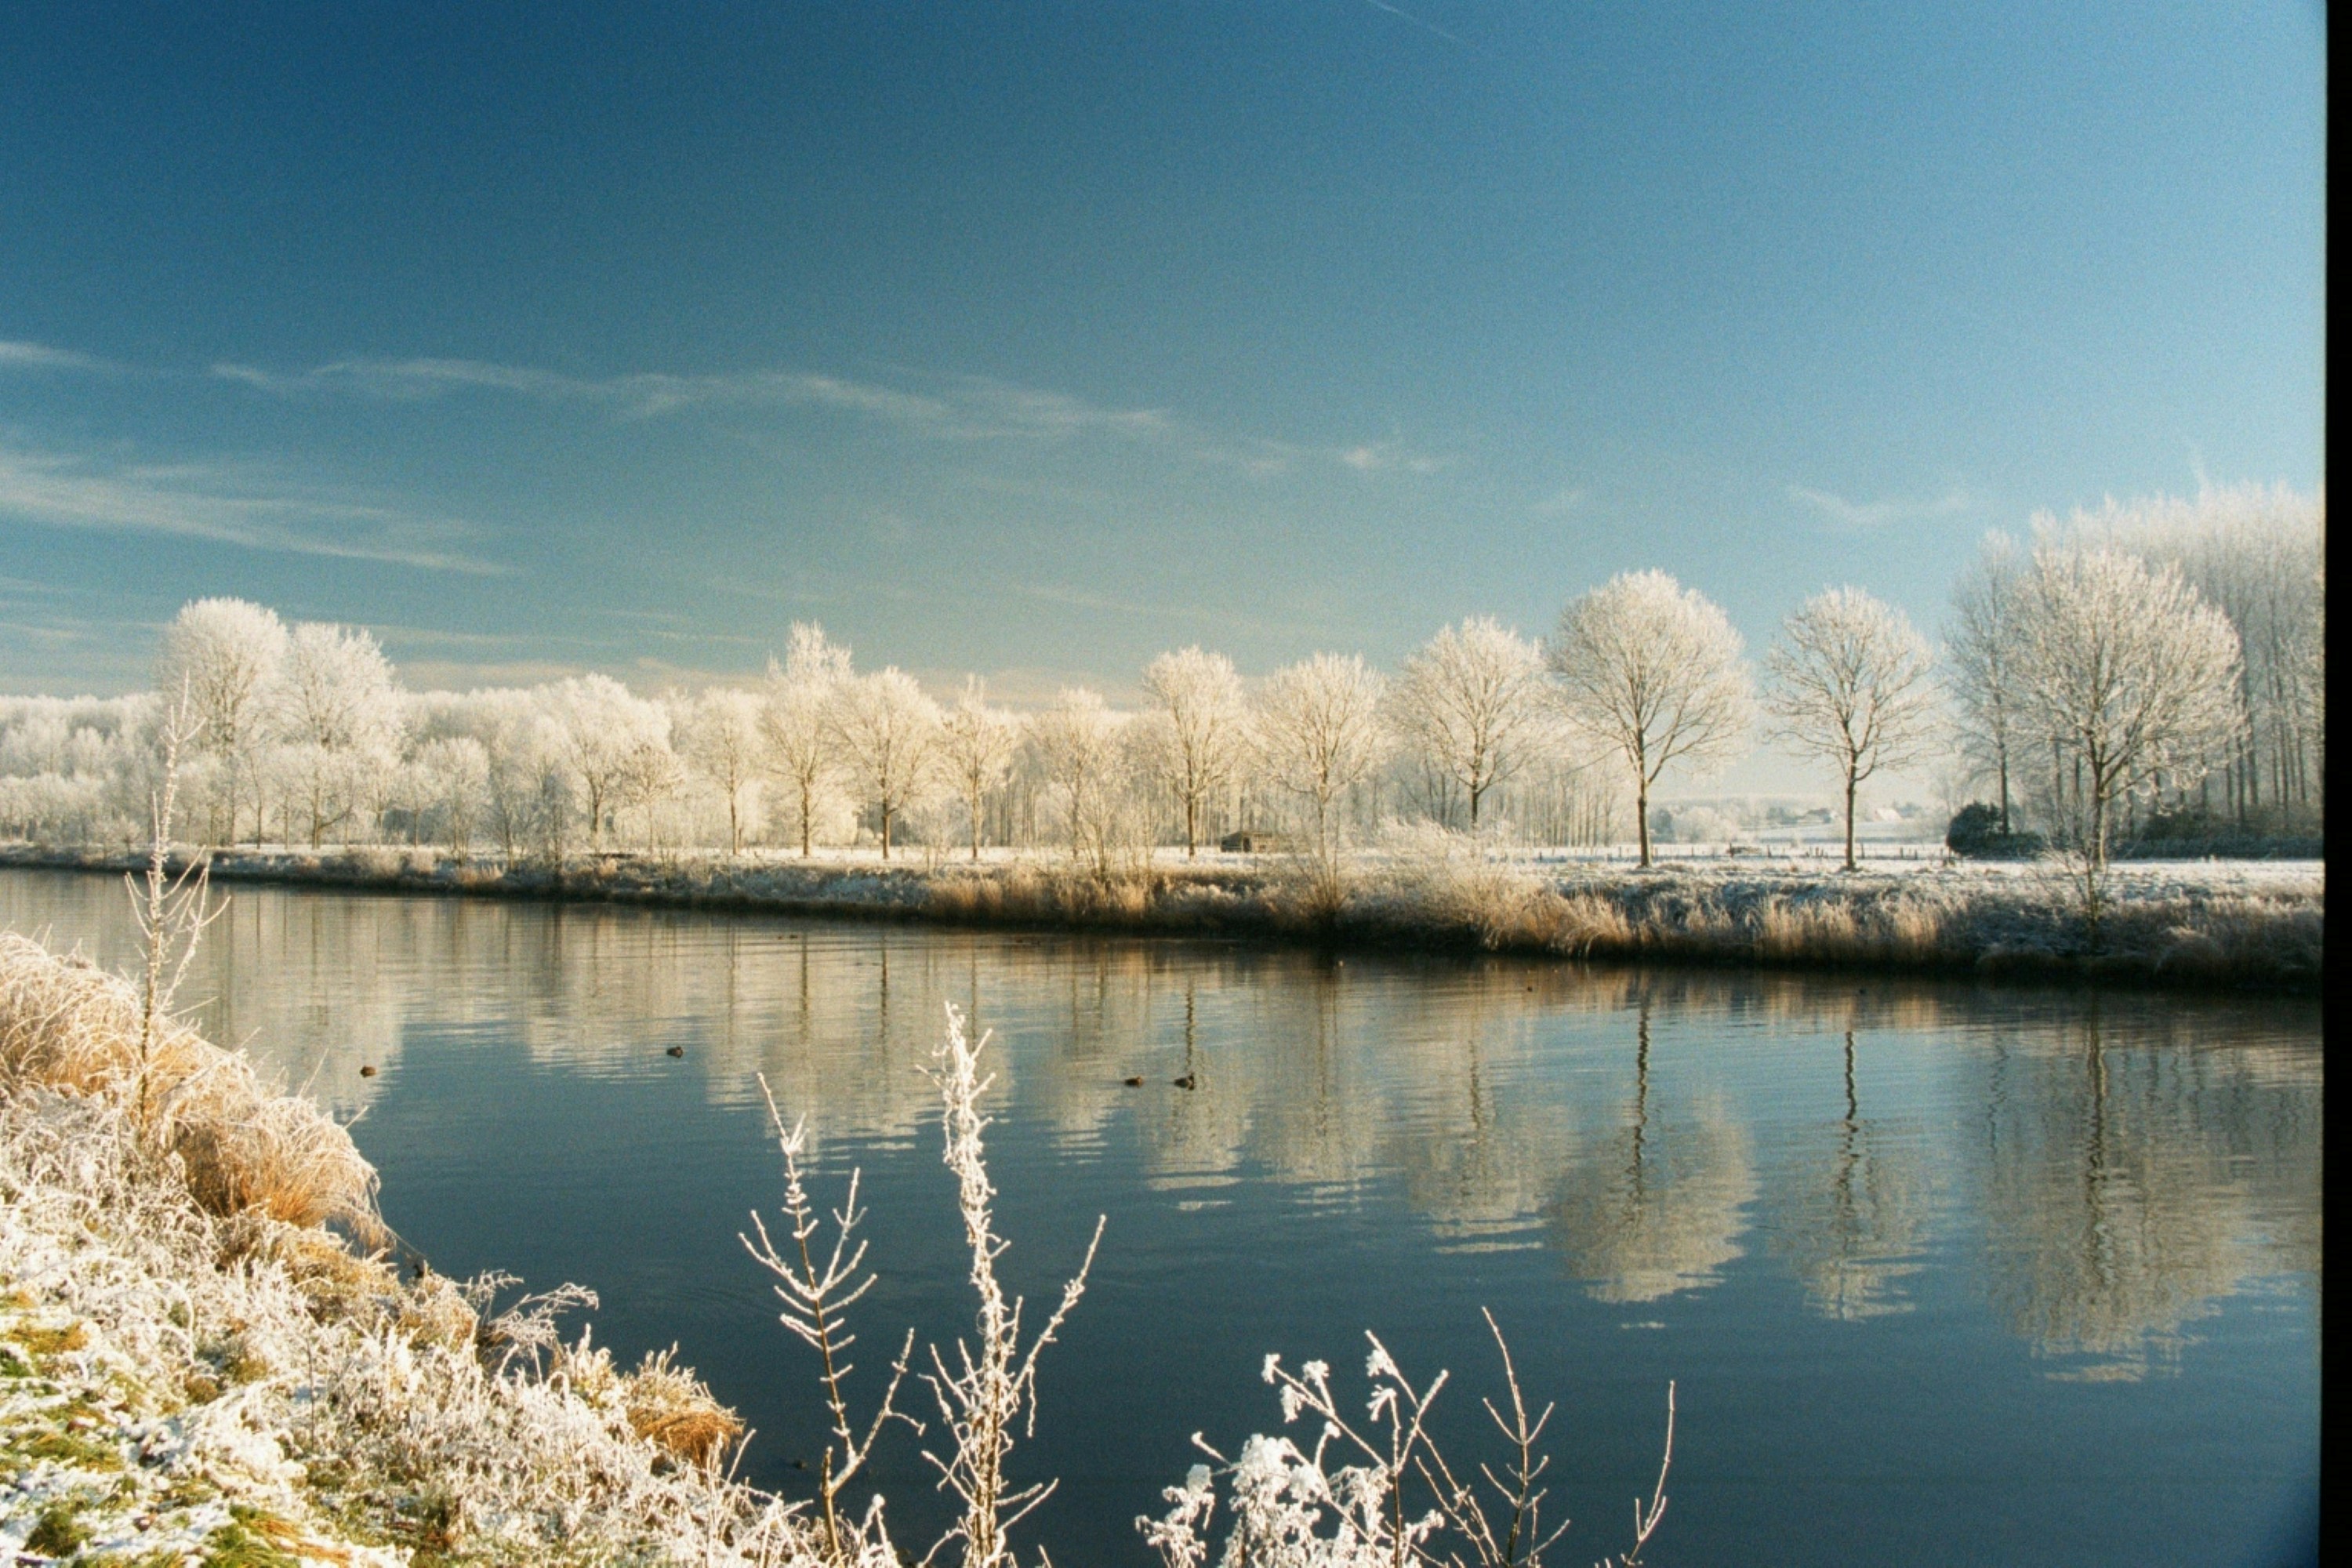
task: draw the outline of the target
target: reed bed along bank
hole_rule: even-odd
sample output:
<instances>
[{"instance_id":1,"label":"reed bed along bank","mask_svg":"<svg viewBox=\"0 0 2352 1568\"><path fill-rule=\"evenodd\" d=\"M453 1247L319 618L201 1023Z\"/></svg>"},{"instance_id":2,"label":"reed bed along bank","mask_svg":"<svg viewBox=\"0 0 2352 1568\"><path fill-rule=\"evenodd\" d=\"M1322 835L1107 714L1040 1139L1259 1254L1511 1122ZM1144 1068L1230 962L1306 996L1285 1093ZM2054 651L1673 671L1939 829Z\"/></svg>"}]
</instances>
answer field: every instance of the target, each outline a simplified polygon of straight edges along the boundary
<instances>
[{"instance_id":1,"label":"reed bed along bank","mask_svg":"<svg viewBox=\"0 0 2352 1568\"><path fill-rule=\"evenodd\" d=\"M2319 862L2118 862L2108 869L2095 926L2065 868L2032 863L1902 861L1843 874L1792 862L1681 861L1643 871L1621 863L1549 859L1494 850L1452 834L1411 833L1333 871L1271 857L1221 857L1098 868L1044 859L902 861L619 855L509 864L423 850L218 853L212 863L215 879L478 896L627 901L792 913L1176 934L1218 934L1370 946L1466 949L1592 960L1837 968L2184 986L2306 990L2317 985L2324 932L2325 868ZM129 870L131 855L23 846L0 847L0 866Z\"/></svg>"}]
</instances>

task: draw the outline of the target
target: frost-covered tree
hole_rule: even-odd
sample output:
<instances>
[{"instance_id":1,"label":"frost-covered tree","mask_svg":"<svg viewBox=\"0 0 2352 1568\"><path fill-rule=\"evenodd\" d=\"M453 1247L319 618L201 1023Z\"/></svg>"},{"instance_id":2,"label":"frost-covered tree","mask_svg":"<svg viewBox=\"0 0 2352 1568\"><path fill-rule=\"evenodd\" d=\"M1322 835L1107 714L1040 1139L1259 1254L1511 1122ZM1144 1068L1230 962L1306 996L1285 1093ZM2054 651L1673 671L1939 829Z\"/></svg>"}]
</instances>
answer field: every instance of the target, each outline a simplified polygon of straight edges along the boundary
<instances>
[{"instance_id":1,"label":"frost-covered tree","mask_svg":"<svg viewBox=\"0 0 2352 1568\"><path fill-rule=\"evenodd\" d=\"M957 700L945 710L941 722L940 745L942 769L953 782L968 815L971 858L977 862L982 846L984 799L1006 776L1019 743L1020 729L1010 716L987 705L984 683L978 676L969 677Z\"/></svg>"},{"instance_id":2,"label":"frost-covered tree","mask_svg":"<svg viewBox=\"0 0 2352 1568\"><path fill-rule=\"evenodd\" d=\"M748 795L762 769L766 755L762 721L766 705L758 694L732 688L711 688L685 706L678 729L680 747L688 765L722 795L726 802L730 855L740 853L743 836L743 813Z\"/></svg>"},{"instance_id":3,"label":"frost-covered tree","mask_svg":"<svg viewBox=\"0 0 2352 1568\"><path fill-rule=\"evenodd\" d=\"M1718 606L1661 571L1623 574L1567 605L1547 655L1565 716L1571 724L1620 752L1633 774L1642 865L1652 860L1648 805L1651 787L1671 768L1696 769L1723 758L1736 747L1751 714L1751 685L1741 640Z\"/></svg>"},{"instance_id":4,"label":"frost-covered tree","mask_svg":"<svg viewBox=\"0 0 2352 1568\"><path fill-rule=\"evenodd\" d=\"M184 691L198 726L197 750L216 762L222 797L214 836L230 842L237 837L241 801L253 802L256 837L261 833L257 774L268 731L269 689L288 650L288 632L276 612L240 599L215 597L187 603L165 630L156 671L156 688L174 700Z\"/></svg>"},{"instance_id":5,"label":"frost-covered tree","mask_svg":"<svg viewBox=\"0 0 2352 1568\"><path fill-rule=\"evenodd\" d=\"M403 724L400 693L392 667L373 636L364 629L323 623L299 623L290 632L272 694L275 726L286 739L331 750L362 750L396 744Z\"/></svg>"},{"instance_id":6,"label":"frost-covered tree","mask_svg":"<svg viewBox=\"0 0 2352 1568\"><path fill-rule=\"evenodd\" d=\"M828 708L831 727L842 760L863 803L878 813L882 859L888 860L895 817L930 787L939 756L940 709L912 678L892 667L865 677L842 679L835 684Z\"/></svg>"},{"instance_id":7,"label":"frost-covered tree","mask_svg":"<svg viewBox=\"0 0 2352 1568\"><path fill-rule=\"evenodd\" d=\"M833 707L837 691L852 679L850 649L827 640L821 625L796 622L791 628L784 659L770 663L761 721L770 770L779 777L796 823L799 846L803 858L811 854L814 823L829 780L841 765Z\"/></svg>"},{"instance_id":8,"label":"frost-covered tree","mask_svg":"<svg viewBox=\"0 0 2352 1568\"><path fill-rule=\"evenodd\" d=\"M2156 567L2117 548L2051 542L2036 550L2022 588L2026 637L2019 672L2025 720L2053 764L2052 792L2058 825L2095 869L2104 867L2119 805L2165 775L2196 776L2226 754L2241 732L2239 640L2227 617L2202 599L2173 565Z\"/></svg>"},{"instance_id":9,"label":"frost-covered tree","mask_svg":"<svg viewBox=\"0 0 2352 1568\"><path fill-rule=\"evenodd\" d=\"M686 793L688 778L687 769L668 740L666 710L655 705L665 720L660 732L648 732L636 740L622 757L613 795L616 806L636 812L643 847L649 851L662 847L667 810Z\"/></svg>"},{"instance_id":10,"label":"frost-covered tree","mask_svg":"<svg viewBox=\"0 0 2352 1568\"><path fill-rule=\"evenodd\" d=\"M1314 852L1326 871L1336 868L1342 834L1335 808L1347 793L1368 777L1385 755L1390 742L1382 717L1383 682L1359 657L1326 653L1284 668L1267 678L1256 695L1252 716L1251 742L1253 765L1263 784L1302 803L1310 817Z\"/></svg>"},{"instance_id":11,"label":"frost-covered tree","mask_svg":"<svg viewBox=\"0 0 2352 1568\"><path fill-rule=\"evenodd\" d=\"M413 763L417 775L419 814L436 817L442 840L455 856L464 857L470 848L472 831L485 804L489 776L489 758L484 744L468 735L432 739L418 747Z\"/></svg>"},{"instance_id":12,"label":"frost-covered tree","mask_svg":"<svg viewBox=\"0 0 2352 1568\"><path fill-rule=\"evenodd\" d=\"M1027 727L1043 771L1065 806L1071 853L1077 857L1086 846L1087 825L1099 819L1119 783L1123 717L1109 709L1098 692L1081 687L1063 689L1050 706L1032 715Z\"/></svg>"},{"instance_id":13,"label":"frost-covered tree","mask_svg":"<svg viewBox=\"0 0 2352 1568\"><path fill-rule=\"evenodd\" d=\"M478 690L455 699L443 723L453 732L468 734L484 747L486 770L482 793L482 815L502 854L511 861L531 847L559 847L566 826L569 791L565 742L543 694L523 689ZM419 730L436 721L418 721Z\"/></svg>"},{"instance_id":14,"label":"frost-covered tree","mask_svg":"<svg viewBox=\"0 0 2352 1568\"><path fill-rule=\"evenodd\" d=\"M2267 813L2314 813L2321 803L2323 690L2309 657L2324 618L2325 498L2302 496L2286 486L2205 487L2194 498L2151 497L2076 511L2063 523L2046 513L2035 521L2045 541L2120 548L2157 565L2175 565L2187 584L2228 619L2241 640L2238 745L2220 773L2230 810L2243 824Z\"/></svg>"},{"instance_id":15,"label":"frost-covered tree","mask_svg":"<svg viewBox=\"0 0 2352 1568\"><path fill-rule=\"evenodd\" d=\"M2024 564L2012 540L1997 531L1988 535L1976 560L1965 570L1954 590L1952 626L1947 647L1950 690L1960 722L1960 749L1969 763L1994 780L2002 834L2012 833L2012 771L2016 759L2019 717L2016 665L2023 646L2024 629L2020 624L2021 584Z\"/></svg>"},{"instance_id":16,"label":"frost-covered tree","mask_svg":"<svg viewBox=\"0 0 2352 1568\"><path fill-rule=\"evenodd\" d=\"M135 837L143 828L158 761L150 743L159 705L151 692L116 698L0 697L0 833L47 842L85 843Z\"/></svg>"},{"instance_id":17,"label":"frost-covered tree","mask_svg":"<svg viewBox=\"0 0 2352 1568\"><path fill-rule=\"evenodd\" d=\"M568 679L545 690L544 700L572 780L580 791L588 818L592 852L601 852L610 816L624 802L624 791L640 771L642 748L667 748L668 717L659 705L635 697L610 677L592 674Z\"/></svg>"},{"instance_id":18,"label":"frost-covered tree","mask_svg":"<svg viewBox=\"0 0 2352 1568\"><path fill-rule=\"evenodd\" d=\"M292 629L269 697L271 728L282 742L288 815L299 804L310 846L320 846L327 830L345 824L363 793L364 773L390 767L398 755L404 724L402 700L392 666L367 630L322 623L300 623Z\"/></svg>"},{"instance_id":19,"label":"frost-covered tree","mask_svg":"<svg viewBox=\"0 0 2352 1568\"><path fill-rule=\"evenodd\" d=\"M1245 752L1248 711L1239 678L1230 658L1194 646L1156 657L1143 671L1143 685L1153 707L1153 721L1145 743L1150 764L1174 793L1183 817L1187 857L1196 856L1202 808L1230 784Z\"/></svg>"},{"instance_id":20,"label":"frost-covered tree","mask_svg":"<svg viewBox=\"0 0 2352 1568\"><path fill-rule=\"evenodd\" d=\"M1482 803L1489 791L1511 777L1539 751L1550 718L1541 654L1533 645L1490 617L1475 617L1440 632L1408 658L1390 692L1392 728L1400 741L1430 767L1465 791L1471 830L1478 828Z\"/></svg>"},{"instance_id":21,"label":"frost-covered tree","mask_svg":"<svg viewBox=\"0 0 2352 1568\"><path fill-rule=\"evenodd\" d=\"M1882 768L1901 766L1916 758L1934 713L1930 651L1904 615L1866 593L1850 586L1828 590L1806 601L1784 621L1779 638L1768 651L1766 706L1775 721L1772 739L1797 754L1822 758L1838 768L1843 787L1845 869L1855 869L1854 807L1859 786Z\"/></svg>"}]
</instances>

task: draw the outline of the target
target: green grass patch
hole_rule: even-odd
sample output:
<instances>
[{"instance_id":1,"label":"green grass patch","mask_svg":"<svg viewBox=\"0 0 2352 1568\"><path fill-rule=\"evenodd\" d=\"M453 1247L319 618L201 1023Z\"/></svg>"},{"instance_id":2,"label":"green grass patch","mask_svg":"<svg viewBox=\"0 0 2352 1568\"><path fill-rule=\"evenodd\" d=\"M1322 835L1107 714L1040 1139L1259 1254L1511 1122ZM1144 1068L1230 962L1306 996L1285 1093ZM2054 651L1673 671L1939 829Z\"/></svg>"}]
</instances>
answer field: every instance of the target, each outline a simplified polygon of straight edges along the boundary
<instances>
[{"instance_id":1,"label":"green grass patch","mask_svg":"<svg viewBox=\"0 0 2352 1568\"><path fill-rule=\"evenodd\" d=\"M245 1505L232 1505L232 1521L215 1530L206 1538L203 1561L206 1568L301 1568L298 1558L279 1543L280 1540L296 1537L297 1532L279 1520Z\"/></svg>"},{"instance_id":2,"label":"green grass patch","mask_svg":"<svg viewBox=\"0 0 2352 1568\"><path fill-rule=\"evenodd\" d=\"M90 1531L79 1517L89 1506L88 1499L68 1495L46 1503L26 1542L26 1549L53 1557L64 1557L71 1555L89 1541Z\"/></svg>"}]
</instances>

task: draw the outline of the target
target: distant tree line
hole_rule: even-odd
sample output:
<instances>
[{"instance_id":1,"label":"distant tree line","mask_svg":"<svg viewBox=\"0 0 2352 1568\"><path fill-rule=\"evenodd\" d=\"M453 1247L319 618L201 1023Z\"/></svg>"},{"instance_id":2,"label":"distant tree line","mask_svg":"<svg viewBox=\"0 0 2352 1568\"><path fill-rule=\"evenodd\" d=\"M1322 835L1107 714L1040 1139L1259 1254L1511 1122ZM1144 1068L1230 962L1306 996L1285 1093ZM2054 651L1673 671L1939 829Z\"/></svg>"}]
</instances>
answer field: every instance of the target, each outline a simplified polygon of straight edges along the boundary
<instances>
[{"instance_id":1,"label":"distant tree line","mask_svg":"<svg viewBox=\"0 0 2352 1568\"><path fill-rule=\"evenodd\" d=\"M1721 765L1758 740L1816 764L1837 798L1851 867L1858 793L1880 772L1942 763L1987 799L1973 820L1990 839L2037 836L2102 862L2116 839L2169 824L2315 833L2324 807L2324 501L2283 489L2242 488L2035 520L2030 543L1992 534L1956 588L1948 645L1939 657L1899 611L1850 585L1819 593L1788 616L1756 670L1722 610L1660 571L1625 574L1571 600L1541 644L1484 616L1443 629L1385 676L1354 655L1321 653L1250 681L1223 655L1189 646L1150 660L1131 711L1081 686L1025 714L994 705L976 676L943 700L896 667L865 671L817 626L798 624L756 685L642 696L597 673L525 689L406 692L372 635L220 597L187 604L163 633L152 691L118 699L0 698L0 833L48 842L130 841L143 830L163 713L183 708L195 729L185 789L209 843L308 846L403 842L513 858L604 851L873 844L884 854L1050 846L1106 871L1162 845L1196 852L1237 827L1274 833L1325 863L1386 819L1417 819L1538 843L1585 846L1632 836L1649 862L1653 791Z\"/></svg>"}]
</instances>

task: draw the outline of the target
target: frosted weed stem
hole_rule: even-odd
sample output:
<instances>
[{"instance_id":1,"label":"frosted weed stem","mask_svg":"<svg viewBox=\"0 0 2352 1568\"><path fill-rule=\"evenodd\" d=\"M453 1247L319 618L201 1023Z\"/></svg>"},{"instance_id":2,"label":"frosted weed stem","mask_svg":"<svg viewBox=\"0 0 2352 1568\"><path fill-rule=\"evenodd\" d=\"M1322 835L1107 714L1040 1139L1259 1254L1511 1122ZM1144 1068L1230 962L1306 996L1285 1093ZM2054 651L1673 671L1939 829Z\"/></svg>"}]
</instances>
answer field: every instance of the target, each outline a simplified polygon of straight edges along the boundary
<instances>
[{"instance_id":1,"label":"frosted weed stem","mask_svg":"<svg viewBox=\"0 0 2352 1568\"><path fill-rule=\"evenodd\" d=\"M866 1214L857 1205L859 1172L852 1171L844 1207L833 1211L834 1237L821 1266L813 1245L823 1228L821 1214L807 1191L800 1161L805 1148L805 1121L786 1128L763 1074L759 1079L785 1166L786 1186L783 1206L792 1254L781 1253L756 1211L751 1215L759 1240L738 1234L749 1252L781 1282L774 1288L784 1307L779 1318L795 1335L816 1351L833 1434L820 1462L819 1501L828 1562L845 1564L856 1559L840 1514L839 1494L864 1465L887 1422L903 1420L920 1435L923 1426L895 1409L895 1399L910 1363L914 1336L910 1329L875 1415L861 1434L853 1422L844 1384L855 1368L845 1357L856 1338L846 1327L845 1314L876 1283L876 1276L863 1268L867 1244L854 1235Z\"/></svg>"},{"instance_id":2,"label":"frosted weed stem","mask_svg":"<svg viewBox=\"0 0 2352 1568\"><path fill-rule=\"evenodd\" d=\"M155 1050L171 1013L172 1002L196 953L203 931L227 908L211 903L208 857L194 856L175 878L169 874L168 863L182 751L203 729L193 711L193 700L184 683L178 700L165 712L159 733L163 763L161 784L151 795L151 844L144 880L125 877L143 960L143 979L133 1125L143 1134L150 1131L152 1117L151 1079Z\"/></svg>"},{"instance_id":3,"label":"frosted weed stem","mask_svg":"<svg viewBox=\"0 0 2352 1568\"><path fill-rule=\"evenodd\" d=\"M1024 1436L1034 1435L1037 1362L1081 1296L1102 1236L1106 1216L1099 1216L1085 1255L1051 1316L1024 1349L1021 1297L1008 1299L996 1275L994 1263L1010 1244L994 1232L992 1202L995 1194L985 1167L983 1135L989 1121L978 1106L992 1079L980 1077L977 1061L990 1037L970 1043L961 1010L946 1005L947 1032L936 1077L941 1089L945 1134L944 1162L958 1178L960 1208L971 1257L971 1279L979 1300L975 1341L958 1340L953 1368L936 1344L929 1348L932 1371L926 1375L955 1447L946 1458L927 1450L926 1457L940 1471L940 1487L952 1490L963 1504L962 1517L925 1554L929 1563L951 1542L961 1539L963 1568L994 1568L1014 1561L1006 1532L1049 1497L1056 1483L1047 1481L1010 1488L1004 1470L1018 1425Z\"/></svg>"}]
</instances>

